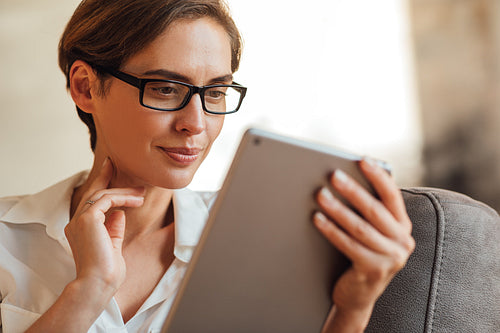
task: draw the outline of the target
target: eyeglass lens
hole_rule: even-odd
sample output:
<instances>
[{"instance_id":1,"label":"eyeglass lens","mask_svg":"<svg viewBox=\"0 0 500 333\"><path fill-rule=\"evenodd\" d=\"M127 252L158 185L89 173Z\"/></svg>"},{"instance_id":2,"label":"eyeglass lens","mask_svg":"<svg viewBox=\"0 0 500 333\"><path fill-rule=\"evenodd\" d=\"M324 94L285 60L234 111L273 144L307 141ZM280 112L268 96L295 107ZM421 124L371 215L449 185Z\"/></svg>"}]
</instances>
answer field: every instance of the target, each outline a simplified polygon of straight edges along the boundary
<instances>
[{"instance_id":1,"label":"eyeglass lens","mask_svg":"<svg viewBox=\"0 0 500 333\"><path fill-rule=\"evenodd\" d=\"M168 110L178 108L184 104L189 96L189 87L173 82L153 82L146 83L144 88L143 103L148 106L155 108ZM205 107L208 111L216 112L220 113L231 112L237 109L240 99L241 92L234 88L225 86L219 87L215 86L204 90L203 99Z\"/></svg>"}]
</instances>

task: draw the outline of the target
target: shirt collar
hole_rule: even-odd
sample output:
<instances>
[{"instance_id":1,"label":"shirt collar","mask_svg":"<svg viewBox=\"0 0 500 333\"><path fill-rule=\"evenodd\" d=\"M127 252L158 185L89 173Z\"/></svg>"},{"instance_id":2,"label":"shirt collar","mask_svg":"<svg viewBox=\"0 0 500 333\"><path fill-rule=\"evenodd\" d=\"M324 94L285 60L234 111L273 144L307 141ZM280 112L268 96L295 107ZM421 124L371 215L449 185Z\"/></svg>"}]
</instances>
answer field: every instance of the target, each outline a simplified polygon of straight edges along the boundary
<instances>
[{"instance_id":1,"label":"shirt collar","mask_svg":"<svg viewBox=\"0 0 500 333\"><path fill-rule=\"evenodd\" d=\"M83 171L38 193L24 197L3 215L0 219L5 222L20 224L37 223L45 225L47 234L61 243L67 251L71 253L64 231L65 226L69 223L71 200L74 189L82 184L88 176L88 171ZM183 262L189 262L195 247L196 246L209 214L209 203L197 192L184 188L182 189L174 190L173 198L175 225L175 240L174 255Z\"/></svg>"},{"instance_id":2,"label":"shirt collar","mask_svg":"<svg viewBox=\"0 0 500 333\"><path fill-rule=\"evenodd\" d=\"M175 240L174 255L183 262L187 262L191 259L192 254L207 220L209 213L209 204L204 200L200 194L191 190L185 188L174 191L173 200L175 224Z\"/></svg>"},{"instance_id":3,"label":"shirt collar","mask_svg":"<svg viewBox=\"0 0 500 333\"><path fill-rule=\"evenodd\" d=\"M22 197L22 199L4 214L0 219L6 222L20 224L38 223L46 226L46 231L49 236L57 240L71 253L64 232L64 228L70 220L70 212L71 200L74 189L84 183L88 175L88 171L82 171L62 181L35 194Z\"/></svg>"}]
</instances>

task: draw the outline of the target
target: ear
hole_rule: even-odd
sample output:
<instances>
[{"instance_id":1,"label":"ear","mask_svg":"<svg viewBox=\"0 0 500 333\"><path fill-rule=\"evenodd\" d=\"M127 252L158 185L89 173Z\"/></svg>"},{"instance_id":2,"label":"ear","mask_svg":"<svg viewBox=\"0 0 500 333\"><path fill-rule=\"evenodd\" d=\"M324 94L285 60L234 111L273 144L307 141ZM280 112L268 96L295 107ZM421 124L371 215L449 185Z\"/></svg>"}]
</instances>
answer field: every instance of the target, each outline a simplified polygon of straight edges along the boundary
<instances>
[{"instance_id":1,"label":"ear","mask_svg":"<svg viewBox=\"0 0 500 333\"><path fill-rule=\"evenodd\" d=\"M71 67L69 75L70 75L70 92L73 100L78 107L83 111L91 114L95 113L95 101L97 96L96 89L98 83L98 79L94 71L90 65L81 60L76 60Z\"/></svg>"}]
</instances>

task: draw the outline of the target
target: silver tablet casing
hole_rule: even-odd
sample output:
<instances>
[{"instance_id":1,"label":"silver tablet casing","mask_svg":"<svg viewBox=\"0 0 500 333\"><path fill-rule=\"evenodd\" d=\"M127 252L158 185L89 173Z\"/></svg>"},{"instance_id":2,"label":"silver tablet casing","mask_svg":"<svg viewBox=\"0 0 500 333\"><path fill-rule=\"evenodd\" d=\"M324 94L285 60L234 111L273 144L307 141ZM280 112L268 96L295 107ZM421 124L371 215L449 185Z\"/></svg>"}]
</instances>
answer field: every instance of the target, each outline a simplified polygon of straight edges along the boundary
<instances>
[{"instance_id":1,"label":"silver tablet casing","mask_svg":"<svg viewBox=\"0 0 500 333\"><path fill-rule=\"evenodd\" d=\"M373 191L359 171L357 164L361 157L324 146L282 136L256 129L250 129L245 132L188 268L162 332L176 333L203 332L252 332L320 332L332 304L331 296L334 282L348 266L348 261L317 231L312 222L312 215L318 208L313 196L323 186L330 187L329 178L335 169L339 168L348 173L373 193Z\"/></svg>"}]
</instances>

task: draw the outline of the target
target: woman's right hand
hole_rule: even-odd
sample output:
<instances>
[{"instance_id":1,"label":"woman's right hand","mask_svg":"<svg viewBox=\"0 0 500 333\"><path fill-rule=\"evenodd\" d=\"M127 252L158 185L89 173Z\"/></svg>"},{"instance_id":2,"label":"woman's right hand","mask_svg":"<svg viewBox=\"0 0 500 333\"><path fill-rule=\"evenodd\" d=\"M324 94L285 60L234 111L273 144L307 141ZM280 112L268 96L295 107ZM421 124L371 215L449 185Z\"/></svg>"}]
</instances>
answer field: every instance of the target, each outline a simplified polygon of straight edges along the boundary
<instances>
[{"instance_id":1,"label":"woman's right hand","mask_svg":"<svg viewBox=\"0 0 500 333\"><path fill-rule=\"evenodd\" d=\"M29 328L27 332L86 332L100 315L125 279L126 269L122 251L125 229L125 212L119 208L130 208L142 206L144 199L144 188L108 188L113 172L113 165L107 157L98 175L92 182L84 193L74 212L72 219L66 227L65 232L73 254L76 268L76 278L66 286L54 304Z\"/></svg>"},{"instance_id":2,"label":"woman's right hand","mask_svg":"<svg viewBox=\"0 0 500 333\"><path fill-rule=\"evenodd\" d=\"M96 287L102 287L104 291L109 291L113 295L125 279L126 270L122 250L125 228L125 212L116 208L125 207L140 207L143 203L144 188L108 188L113 172L113 165L107 157L100 172L83 195L69 223L65 228L65 232L72 251L76 267L76 280L90 282Z\"/></svg>"}]
</instances>

